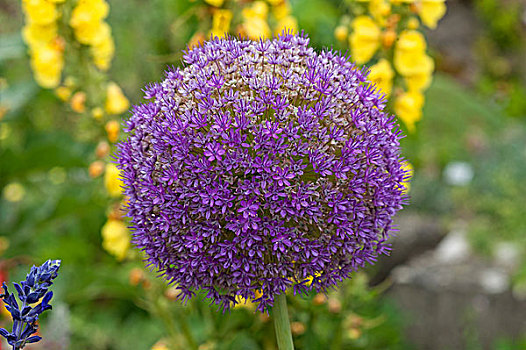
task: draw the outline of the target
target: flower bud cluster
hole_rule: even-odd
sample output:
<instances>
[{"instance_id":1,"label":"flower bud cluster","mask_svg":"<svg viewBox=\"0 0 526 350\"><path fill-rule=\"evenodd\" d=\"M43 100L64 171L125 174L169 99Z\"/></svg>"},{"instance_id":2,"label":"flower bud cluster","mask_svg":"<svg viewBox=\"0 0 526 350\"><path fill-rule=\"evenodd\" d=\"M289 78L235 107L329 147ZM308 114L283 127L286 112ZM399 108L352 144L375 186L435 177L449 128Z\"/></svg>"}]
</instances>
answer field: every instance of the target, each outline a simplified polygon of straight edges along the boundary
<instances>
[{"instance_id":1,"label":"flower bud cluster","mask_svg":"<svg viewBox=\"0 0 526 350\"><path fill-rule=\"evenodd\" d=\"M283 34L276 39L255 41L216 38L184 54L185 67L167 70L165 81L147 86L144 91L148 102L134 107L132 116L126 123L127 139L119 144L118 160L128 200L127 208L134 233L134 243L145 252L149 263L180 288L182 300L191 297L196 290L203 290L221 307L228 308L241 298L254 300L261 312L272 305L275 296L290 287L300 293L310 290L323 291L339 283L353 272L389 250L387 242L393 216L404 204L403 183L407 178L399 152L400 133L393 117L384 112L385 99L367 80L366 73L356 68L345 56L328 50L318 53L308 46L309 39L302 35Z\"/></svg>"},{"instance_id":2,"label":"flower bud cluster","mask_svg":"<svg viewBox=\"0 0 526 350\"><path fill-rule=\"evenodd\" d=\"M90 47L91 52L95 66L104 71L108 69L114 54L115 46L111 34L111 28L104 20L107 16L109 12L109 5L103 0L79 0L72 13L69 23L74 30L75 37L80 43Z\"/></svg>"},{"instance_id":3,"label":"flower bud cluster","mask_svg":"<svg viewBox=\"0 0 526 350\"><path fill-rule=\"evenodd\" d=\"M26 21L26 23L22 31L23 38L29 47L29 52L31 59L31 64L36 82L42 87L51 88L58 86L64 65L64 39L59 35L57 22L61 13L60 8L65 0L22 0L22 6Z\"/></svg>"}]
</instances>

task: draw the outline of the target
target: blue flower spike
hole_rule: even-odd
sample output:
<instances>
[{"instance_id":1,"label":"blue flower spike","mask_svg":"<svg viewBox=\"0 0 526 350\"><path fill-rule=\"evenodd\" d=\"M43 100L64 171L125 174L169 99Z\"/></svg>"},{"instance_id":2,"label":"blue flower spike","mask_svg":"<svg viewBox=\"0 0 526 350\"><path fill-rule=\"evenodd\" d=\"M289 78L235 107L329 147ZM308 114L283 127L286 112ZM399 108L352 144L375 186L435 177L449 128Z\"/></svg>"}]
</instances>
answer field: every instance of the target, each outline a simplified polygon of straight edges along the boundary
<instances>
[{"instance_id":1,"label":"blue flower spike","mask_svg":"<svg viewBox=\"0 0 526 350\"><path fill-rule=\"evenodd\" d=\"M13 350L23 349L26 344L38 342L42 337L34 335L38 330L37 319L43 312L52 308L49 303L54 293L48 290L53 283L52 280L56 278L61 262L60 260L47 260L44 264L38 267L34 266L31 269L25 280L19 283L14 283L18 296L18 302L14 293L9 293L7 286L4 281L2 286L3 292L0 297L4 301L6 309L10 312L13 319L13 324L12 333L3 328L0 328L0 335L7 339Z\"/></svg>"}]
</instances>

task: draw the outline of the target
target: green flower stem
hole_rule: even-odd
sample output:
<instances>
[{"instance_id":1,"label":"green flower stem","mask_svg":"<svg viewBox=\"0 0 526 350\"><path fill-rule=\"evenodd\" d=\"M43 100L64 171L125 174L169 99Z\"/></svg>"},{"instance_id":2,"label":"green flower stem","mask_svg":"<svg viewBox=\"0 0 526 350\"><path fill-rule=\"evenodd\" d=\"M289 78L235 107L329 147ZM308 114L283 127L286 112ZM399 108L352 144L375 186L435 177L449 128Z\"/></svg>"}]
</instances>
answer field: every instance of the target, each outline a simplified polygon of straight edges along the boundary
<instances>
[{"instance_id":1,"label":"green flower stem","mask_svg":"<svg viewBox=\"0 0 526 350\"><path fill-rule=\"evenodd\" d=\"M278 347L279 350L293 350L294 348L291 331L289 318L287 308L286 297L285 293L275 296L274 305L272 310Z\"/></svg>"}]
</instances>

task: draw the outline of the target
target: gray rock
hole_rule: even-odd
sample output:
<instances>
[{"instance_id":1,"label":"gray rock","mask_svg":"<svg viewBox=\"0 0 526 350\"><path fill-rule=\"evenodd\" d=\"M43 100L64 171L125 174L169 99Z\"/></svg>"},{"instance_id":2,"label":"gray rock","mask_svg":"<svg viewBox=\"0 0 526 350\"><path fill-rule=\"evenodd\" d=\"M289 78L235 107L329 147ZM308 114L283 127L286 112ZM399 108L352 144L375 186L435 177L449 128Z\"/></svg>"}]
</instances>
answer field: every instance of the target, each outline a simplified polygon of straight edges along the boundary
<instances>
[{"instance_id":1,"label":"gray rock","mask_svg":"<svg viewBox=\"0 0 526 350\"><path fill-rule=\"evenodd\" d=\"M392 251L390 256L384 256L380 257L375 267L375 271L370 281L370 285L376 285L380 283L388 277L390 273L395 267L405 263L414 257L428 250L435 248L447 232L446 228L440 223L439 219L435 217L419 215L415 213L407 212L403 212L397 215L395 223L399 230L398 234L390 239L392 246Z\"/></svg>"},{"instance_id":2,"label":"gray rock","mask_svg":"<svg viewBox=\"0 0 526 350\"><path fill-rule=\"evenodd\" d=\"M435 250L425 252L393 270L390 276L393 283L387 294L392 297L407 317L407 336L419 349L440 350L444 349L457 350L466 349L472 346L483 349L491 349L495 341L501 337L517 338L526 333L526 300L519 300L511 293L510 278L511 270L490 260L486 260L476 256L472 253L461 225L443 239Z\"/></svg>"}]
</instances>

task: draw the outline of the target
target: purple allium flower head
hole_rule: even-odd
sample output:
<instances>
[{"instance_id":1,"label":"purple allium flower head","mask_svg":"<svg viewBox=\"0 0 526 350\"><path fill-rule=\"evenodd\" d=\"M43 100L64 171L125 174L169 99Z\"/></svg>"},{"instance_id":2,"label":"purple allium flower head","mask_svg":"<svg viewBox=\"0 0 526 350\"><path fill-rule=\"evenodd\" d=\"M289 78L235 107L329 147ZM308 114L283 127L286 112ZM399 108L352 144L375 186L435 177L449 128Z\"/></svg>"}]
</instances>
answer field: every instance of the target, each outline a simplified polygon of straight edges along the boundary
<instances>
[{"instance_id":1,"label":"purple allium flower head","mask_svg":"<svg viewBox=\"0 0 526 350\"><path fill-rule=\"evenodd\" d=\"M308 46L309 39L303 35L284 34L270 41L252 41L233 38L214 39L184 53L185 68L168 69L164 81L146 86L145 97L150 101L135 107L127 125L128 138L119 145L118 163L121 168L136 245L146 253L148 262L171 282L177 284L183 300L192 297L196 290L204 290L221 308L229 308L239 297L255 299L260 312L273 305L274 296L293 286L295 292L324 291L346 278L356 269L374 261L379 254L389 252L387 241L393 216L405 202L401 183L407 179L399 149L400 132L392 117L384 112L385 97L367 82L367 72L358 70L345 56L328 50L318 53Z\"/></svg>"}]
</instances>

